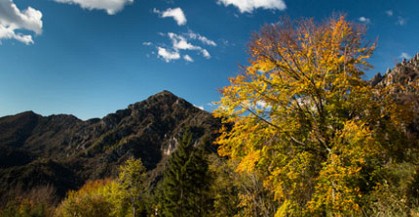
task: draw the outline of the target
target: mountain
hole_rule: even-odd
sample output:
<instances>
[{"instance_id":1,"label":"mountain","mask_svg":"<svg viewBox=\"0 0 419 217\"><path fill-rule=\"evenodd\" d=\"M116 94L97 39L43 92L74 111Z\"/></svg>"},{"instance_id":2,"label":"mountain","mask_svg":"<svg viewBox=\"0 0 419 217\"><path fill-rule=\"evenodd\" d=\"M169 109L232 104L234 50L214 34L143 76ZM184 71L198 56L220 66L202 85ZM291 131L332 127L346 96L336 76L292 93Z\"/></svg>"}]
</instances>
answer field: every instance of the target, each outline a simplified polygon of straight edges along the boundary
<instances>
[{"instance_id":1,"label":"mountain","mask_svg":"<svg viewBox=\"0 0 419 217\"><path fill-rule=\"evenodd\" d=\"M399 63L392 69L388 69L384 76L379 73L374 76L370 81L373 86L380 86L384 87L393 84L397 83L405 86L406 85L412 82L419 82L419 52L414 57L409 60L404 59L401 63Z\"/></svg>"},{"instance_id":2,"label":"mountain","mask_svg":"<svg viewBox=\"0 0 419 217\"><path fill-rule=\"evenodd\" d=\"M186 128L190 128L194 135L195 145L204 145L209 151L215 151L216 147L211 144L220 125L220 121L207 112L199 109L188 102L167 91L163 91L143 101L130 105L125 109L119 110L104 117L83 121L71 115L55 115L44 117L31 111L0 118L0 199L4 199L15 191L26 191L36 186L51 185L56 188L58 195L63 196L70 189L75 189L81 186L86 180L102 178L116 175L118 166L130 157L141 158L144 164L149 171L155 170L162 161L173 152L177 144L177 139Z\"/></svg>"},{"instance_id":3,"label":"mountain","mask_svg":"<svg viewBox=\"0 0 419 217\"><path fill-rule=\"evenodd\" d=\"M404 126L408 137L412 138L415 140L419 141L419 96L418 98L419 90L419 52L414 57L409 60L404 59L402 62L397 64L394 68L390 69L383 75L379 73L373 77L370 82L373 86L383 94L393 98L394 103L410 109L403 111L399 111L401 117L403 117L403 112L411 112L409 120L405 120Z\"/></svg>"}]
</instances>

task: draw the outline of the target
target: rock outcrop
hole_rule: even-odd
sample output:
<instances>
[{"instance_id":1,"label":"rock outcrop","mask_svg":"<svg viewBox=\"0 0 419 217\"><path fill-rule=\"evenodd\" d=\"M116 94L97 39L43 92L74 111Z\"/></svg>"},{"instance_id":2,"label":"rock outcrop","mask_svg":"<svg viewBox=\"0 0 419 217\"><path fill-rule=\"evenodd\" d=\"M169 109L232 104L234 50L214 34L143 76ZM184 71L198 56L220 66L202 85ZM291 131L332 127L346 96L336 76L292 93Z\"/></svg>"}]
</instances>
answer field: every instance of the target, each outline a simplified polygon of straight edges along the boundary
<instances>
[{"instance_id":1,"label":"rock outcrop","mask_svg":"<svg viewBox=\"0 0 419 217\"><path fill-rule=\"evenodd\" d=\"M380 86L389 86L392 84L397 83L403 85L407 85L413 82L419 85L419 80L416 78L419 78L419 52L414 57L409 60L404 59L401 63L399 63L392 69L388 69L384 75L382 75L379 73L374 76L370 81L373 86L379 85Z\"/></svg>"}]
</instances>

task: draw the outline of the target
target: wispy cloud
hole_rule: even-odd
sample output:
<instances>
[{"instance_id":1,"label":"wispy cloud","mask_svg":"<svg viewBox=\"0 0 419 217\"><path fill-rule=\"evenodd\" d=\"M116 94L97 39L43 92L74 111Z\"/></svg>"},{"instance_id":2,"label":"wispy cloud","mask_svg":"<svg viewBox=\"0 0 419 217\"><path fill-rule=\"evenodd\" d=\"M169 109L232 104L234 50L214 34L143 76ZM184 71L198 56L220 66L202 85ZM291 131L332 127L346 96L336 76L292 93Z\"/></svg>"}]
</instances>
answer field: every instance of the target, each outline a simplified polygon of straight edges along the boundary
<instances>
[{"instance_id":1,"label":"wispy cloud","mask_svg":"<svg viewBox=\"0 0 419 217\"><path fill-rule=\"evenodd\" d=\"M213 42L215 41L209 39L206 37L194 32L190 30L189 31L186 35L191 39L195 40L199 40L202 43L206 45L213 46L217 46L216 42Z\"/></svg>"},{"instance_id":2,"label":"wispy cloud","mask_svg":"<svg viewBox=\"0 0 419 217\"><path fill-rule=\"evenodd\" d=\"M399 58L404 59L411 59L412 58L408 53L404 52L402 52L400 56L399 57Z\"/></svg>"},{"instance_id":3,"label":"wispy cloud","mask_svg":"<svg viewBox=\"0 0 419 217\"><path fill-rule=\"evenodd\" d=\"M359 17L358 20L363 23L367 24L371 23L371 20L370 19L363 16L361 17Z\"/></svg>"},{"instance_id":4,"label":"wispy cloud","mask_svg":"<svg viewBox=\"0 0 419 217\"><path fill-rule=\"evenodd\" d=\"M174 33L168 33L168 35L172 42L173 48L176 50L195 50L200 52L204 57L208 59L212 57L211 56L209 52L205 49L199 46L191 44L188 40L188 39L181 35L178 35Z\"/></svg>"},{"instance_id":5,"label":"wispy cloud","mask_svg":"<svg viewBox=\"0 0 419 217\"><path fill-rule=\"evenodd\" d=\"M193 58L190 56L186 54L186 55L183 56L183 59L188 62L194 62Z\"/></svg>"},{"instance_id":6,"label":"wispy cloud","mask_svg":"<svg viewBox=\"0 0 419 217\"><path fill-rule=\"evenodd\" d=\"M186 33L178 34L171 32L166 34L160 33L161 36L168 37L171 43L170 45L164 45L156 47L158 51L158 57L162 59L166 62L170 62L172 61L181 59L181 58L187 62L194 62L194 58L191 55L191 51L194 51L196 54L208 59L212 57L210 53L207 49L203 47L204 45L209 46L217 46L217 44L212 40L204 36L194 32L190 30L190 31ZM195 44L195 42L201 42L202 45Z\"/></svg>"},{"instance_id":7,"label":"wispy cloud","mask_svg":"<svg viewBox=\"0 0 419 217\"><path fill-rule=\"evenodd\" d=\"M28 45L34 43L32 35L28 34L18 33L17 31L21 30L25 30L33 32L38 35L42 33L43 22L42 21L42 12L31 7L29 7L21 12L16 5L12 0L4 1L6 0L0 0L0 39L13 39L21 42Z\"/></svg>"},{"instance_id":8,"label":"wispy cloud","mask_svg":"<svg viewBox=\"0 0 419 217\"><path fill-rule=\"evenodd\" d=\"M173 46L174 49L181 50L200 50L201 48L201 47L194 45L193 45L184 37L180 35L178 35L174 33L169 32L168 35L172 42Z\"/></svg>"},{"instance_id":9,"label":"wispy cloud","mask_svg":"<svg viewBox=\"0 0 419 217\"><path fill-rule=\"evenodd\" d=\"M160 15L160 17L165 18L173 18L179 26L185 25L187 22L186 16L185 15L182 9L178 7L179 8L170 8L166 10L161 12L161 11L157 9L153 9L153 12Z\"/></svg>"},{"instance_id":10,"label":"wispy cloud","mask_svg":"<svg viewBox=\"0 0 419 217\"><path fill-rule=\"evenodd\" d=\"M211 57L210 53L205 49L202 49L200 50L202 54L205 58L210 59Z\"/></svg>"},{"instance_id":11,"label":"wispy cloud","mask_svg":"<svg viewBox=\"0 0 419 217\"><path fill-rule=\"evenodd\" d=\"M93 10L105 10L109 15L113 15L117 13L122 10L125 6L134 2L134 0L55 0L56 2L70 4L74 4L78 5L84 9Z\"/></svg>"},{"instance_id":12,"label":"wispy cloud","mask_svg":"<svg viewBox=\"0 0 419 217\"><path fill-rule=\"evenodd\" d=\"M286 5L284 1L282 0L218 0L219 5L220 4L224 4L225 6L232 5L238 8L241 13L251 13L256 9L261 8L265 9L284 10L286 9Z\"/></svg>"},{"instance_id":13,"label":"wispy cloud","mask_svg":"<svg viewBox=\"0 0 419 217\"><path fill-rule=\"evenodd\" d=\"M142 45L146 46L150 46L154 44L151 42L143 42Z\"/></svg>"},{"instance_id":14,"label":"wispy cloud","mask_svg":"<svg viewBox=\"0 0 419 217\"><path fill-rule=\"evenodd\" d=\"M393 14L393 10L389 10L385 11L386 15L390 17L393 16L394 12Z\"/></svg>"},{"instance_id":15,"label":"wispy cloud","mask_svg":"<svg viewBox=\"0 0 419 217\"><path fill-rule=\"evenodd\" d=\"M396 24L402 26L406 25L407 23L407 19L403 17L399 16L398 16Z\"/></svg>"},{"instance_id":16,"label":"wispy cloud","mask_svg":"<svg viewBox=\"0 0 419 217\"><path fill-rule=\"evenodd\" d=\"M171 51L167 49L162 47L158 47L158 57L162 58L165 62L171 62L171 61L180 59L180 57L181 57L179 52L175 50L173 51Z\"/></svg>"}]
</instances>

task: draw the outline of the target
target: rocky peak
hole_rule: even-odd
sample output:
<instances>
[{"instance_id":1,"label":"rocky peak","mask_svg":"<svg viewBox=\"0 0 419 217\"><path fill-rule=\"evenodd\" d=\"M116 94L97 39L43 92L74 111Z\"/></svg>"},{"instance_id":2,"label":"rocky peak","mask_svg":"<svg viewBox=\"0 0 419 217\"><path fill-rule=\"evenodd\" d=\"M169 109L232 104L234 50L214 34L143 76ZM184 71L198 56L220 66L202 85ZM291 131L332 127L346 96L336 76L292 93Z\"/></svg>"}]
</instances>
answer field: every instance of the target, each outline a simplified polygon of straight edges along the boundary
<instances>
[{"instance_id":1,"label":"rocky peak","mask_svg":"<svg viewBox=\"0 0 419 217\"><path fill-rule=\"evenodd\" d=\"M176 99L180 97L178 97L171 92L166 90L164 90L154 95L149 97L148 99L158 98L169 99Z\"/></svg>"},{"instance_id":2,"label":"rocky peak","mask_svg":"<svg viewBox=\"0 0 419 217\"><path fill-rule=\"evenodd\" d=\"M151 96L145 100L128 106L128 109L133 110L143 110L145 109L150 110L151 108L160 110L166 108L176 106L184 106L182 107L187 108L194 107L189 103L183 99L166 90L165 90L163 91L152 96Z\"/></svg>"},{"instance_id":3,"label":"rocky peak","mask_svg":"<svg viewBox=\"0 0 419 217\"><path fill-rule=\"evenodd\" d=\"M415 56L408 61L407 60L407 64L409 64L413 67L417 69L418 67L419 69L419 54L418 52Z\"/></svg>"},{"instance_id":4,"label":"rocky peak","mask_svg":"<svg viewBox=\"0 0 419 217\"><path fill-rule=\"evenodd\" d=\"M414 57L409 60L404 59L401 63L399 63L392 69L388 69L383 76L379 73L374 76L370 81L372 86L388 86L395 83L398 83L402 85L406 85L415 82L419 83L419 79L417 79L419 76L419 52Z\"/></svg>"}]
</instances>

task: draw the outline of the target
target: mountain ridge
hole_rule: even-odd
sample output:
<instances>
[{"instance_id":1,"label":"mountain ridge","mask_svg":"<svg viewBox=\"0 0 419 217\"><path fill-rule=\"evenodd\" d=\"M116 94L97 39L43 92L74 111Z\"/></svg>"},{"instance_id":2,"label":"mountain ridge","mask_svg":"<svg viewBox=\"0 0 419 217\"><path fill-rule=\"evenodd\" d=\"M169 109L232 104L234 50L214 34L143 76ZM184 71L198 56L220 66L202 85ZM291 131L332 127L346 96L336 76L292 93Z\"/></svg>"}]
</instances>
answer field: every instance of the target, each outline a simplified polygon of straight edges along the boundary
<instances>
[{"instance_id":1,"label":"mountain ridge","mask_svg":"<svg viewBox=\"0 0 419 217\"><path fill-rule=\"evenodd\" d=\"M44 116L29 111L0 118L0 195L7 195L11 193L6 190L20 186L25 190L41 185L51 184L56 188L60 196L64 196L67 190L80 187L86 180L116 176L118 166L126 160L132 157L141 159L148 170L156 169L161 162L175 150L179 136L187 127L193 131L196 143L212 151L216 149L211 143L217 133L220 121L207 112L195 107L190 103L168 91L163 91L149 97L145 100L131 104L127 108L118 110L101 118L94 118L83 121L72 115L65 114ZM66 179L61 179L53 174L63 174ZM30 178L39 176L37 180Z\"/></svg>"},{"instance_id":2,"label":"mountain ridge","mask_svg":"<svg viewBox=\"0 0 419 217\"><path fill-rule=\"evenodd\" d=\"M419 82L419 52L414 56L410 60L404 59L393 68L392 69L388 68L386 72L383 76L381 73L377 73L370 81L371 85L374 86L378 85L383 87L388 86L395 83L398 83L402 85L406 85L410 82Z\"/></svg>"}]
</instances>

